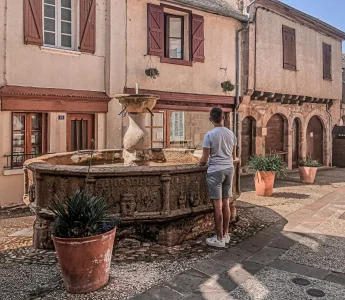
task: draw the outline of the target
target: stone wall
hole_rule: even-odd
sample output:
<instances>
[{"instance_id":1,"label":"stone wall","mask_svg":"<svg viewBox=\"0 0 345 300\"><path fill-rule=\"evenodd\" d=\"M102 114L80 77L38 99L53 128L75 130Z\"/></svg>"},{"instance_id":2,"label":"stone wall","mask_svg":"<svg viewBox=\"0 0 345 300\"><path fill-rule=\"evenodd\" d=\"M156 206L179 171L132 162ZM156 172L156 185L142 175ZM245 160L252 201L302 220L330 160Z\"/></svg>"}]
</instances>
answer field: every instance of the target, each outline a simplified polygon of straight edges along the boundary
<instances>
[{"instance_id":1,"label":"stone wall","mask_svg":"<svg viewBox=\"0 0 345 300\"><path fill-rule=\"evenodd\" d=\"M308 123L313 116L319 117L324 127L324 141L323 146L324 165L330 165L330 124L329 115L327 112L325 104L318 104L306 103L301 106L288 104L284 105L277 103L268 103L264 101L259 101L251 100L246 96L239 109L239 121L240 125L239 130L239 146L241 143L241 125L244 118L248 116L252 116L255 119L257 128L256 131L256 154L259 155L265 154L265 140L267 124L271 117L275 114L280 114L283 118L287 120L287 124L288 128L287 133L287 137L288 167L292 169L292 125L294 120L298 118L300 122L301 130L300 158L306 158L307 150L306 136ZM241 150L240 148L238 157L241 157ZM333 105L339 106L339 102Z\"/></svg>"}]
</instances>

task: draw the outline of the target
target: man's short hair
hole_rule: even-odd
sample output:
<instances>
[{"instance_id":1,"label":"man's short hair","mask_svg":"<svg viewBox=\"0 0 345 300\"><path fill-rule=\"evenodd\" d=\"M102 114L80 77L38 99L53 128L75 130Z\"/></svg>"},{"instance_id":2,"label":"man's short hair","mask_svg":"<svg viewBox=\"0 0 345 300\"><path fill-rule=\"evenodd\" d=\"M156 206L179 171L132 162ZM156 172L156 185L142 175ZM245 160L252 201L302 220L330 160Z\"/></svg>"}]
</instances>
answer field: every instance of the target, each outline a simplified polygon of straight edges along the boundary
<instances>
[{"instance_id":1,"label":"man's short hair","mask_svg":"<svg viewBox=\"0 0 345 300\"><path fill-rule=\"evenodd\" d=\"M210 113L210 117L213 122L218 124L222 122L222 120L223 112L221 108L212 108L211 112Z\"/></svg>"}]
</instances>

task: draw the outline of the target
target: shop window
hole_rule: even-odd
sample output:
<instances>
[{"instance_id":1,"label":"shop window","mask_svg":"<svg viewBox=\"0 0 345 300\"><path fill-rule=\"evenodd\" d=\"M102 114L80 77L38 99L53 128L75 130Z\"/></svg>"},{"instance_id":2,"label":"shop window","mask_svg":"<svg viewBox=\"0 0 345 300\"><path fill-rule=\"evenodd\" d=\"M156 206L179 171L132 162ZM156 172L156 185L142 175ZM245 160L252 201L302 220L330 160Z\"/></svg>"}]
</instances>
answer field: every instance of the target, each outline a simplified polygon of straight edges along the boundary
<instances>
[{"instance_id":1,"label":"shop window","mask_svg":"<svg viewBox=\"0 0 345 300\"><path fill-rule=\"evenodd\" d=\"M46 138L47 127L46 116L45 114L31 113L13 113L12 134L12 147L11 164L7 166L13 168L22 167L24 161L28 159L34 158L41 155L46 152L47 139Z\"/></svg>"}]
</instances>

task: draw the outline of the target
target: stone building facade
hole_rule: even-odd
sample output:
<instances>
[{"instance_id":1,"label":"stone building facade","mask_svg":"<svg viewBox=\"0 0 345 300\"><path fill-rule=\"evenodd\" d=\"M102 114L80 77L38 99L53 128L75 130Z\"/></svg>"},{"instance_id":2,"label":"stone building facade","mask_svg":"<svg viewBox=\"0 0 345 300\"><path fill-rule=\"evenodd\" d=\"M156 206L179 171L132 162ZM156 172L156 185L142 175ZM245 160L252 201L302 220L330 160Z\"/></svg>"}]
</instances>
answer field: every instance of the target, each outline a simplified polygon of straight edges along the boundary
<instances>
[{"instance_id":1,"label":"stone building facade","mask_svg":"<svg viewBox=\"0 0 345 300\"><path fill-rule=\"evenodd\" d=\"M251 155L258 154L279 154L287 164L290 169L297 167L299 160L310 156L324 165L331 165L332 132L333 126L341 123L342 76L341 62L342 56L342 42L345 38L345 33L317 19L275 0L257 0L250 10L251 21L243 36L242 78L243 98L239 107L239 126L240 130L239 139L242 165L245 165Z\"/></svg>"}]
</instances>

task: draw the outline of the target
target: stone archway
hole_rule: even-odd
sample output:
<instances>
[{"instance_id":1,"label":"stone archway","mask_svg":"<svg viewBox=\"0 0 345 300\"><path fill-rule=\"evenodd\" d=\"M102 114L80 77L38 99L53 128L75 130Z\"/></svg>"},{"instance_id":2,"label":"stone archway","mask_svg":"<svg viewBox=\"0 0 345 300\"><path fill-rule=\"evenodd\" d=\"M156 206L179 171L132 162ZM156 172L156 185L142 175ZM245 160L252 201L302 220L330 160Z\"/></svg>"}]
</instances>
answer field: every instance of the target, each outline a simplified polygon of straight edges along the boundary
<instances>
[{"instance_id":1,"label":"stone archway","mask_svg":"<svg viewBox=\"0 0 345 300\"><path fill-rule=\"evenodd\" d=\"M281 114L277 113L272 116L268 121L266 126L267 130L265 141L265 154L279 154L285 162L287 162L288 156L287 148L288 140L288 132L287 119L282 116Z\"/></svg>"},{"instance_id":2,"label":"stone archway","mask_svg":"<svg viewBox=\"0 0 345 300\"><path fill-rule=\"evenodd\" d=\"M306 135L307 147L307 158L310 157L315 160L318 160L320 164L324 164L324 144L325 142L324 125L322 121L318 116L314 115L309 121L307 127Z\"/></svg>"},{"instance_id":3,"label":"stone archway","mask_svg":"<svg viewBox=\"0 0 345 300\"><path fill-rule=\"evenodd\" d=\"M250 158L251 157L256 154L256 119L250 116L246 116L242 121L241 140L241 166L245 166L248 162Z\"/></svg>"}]
</instances>

